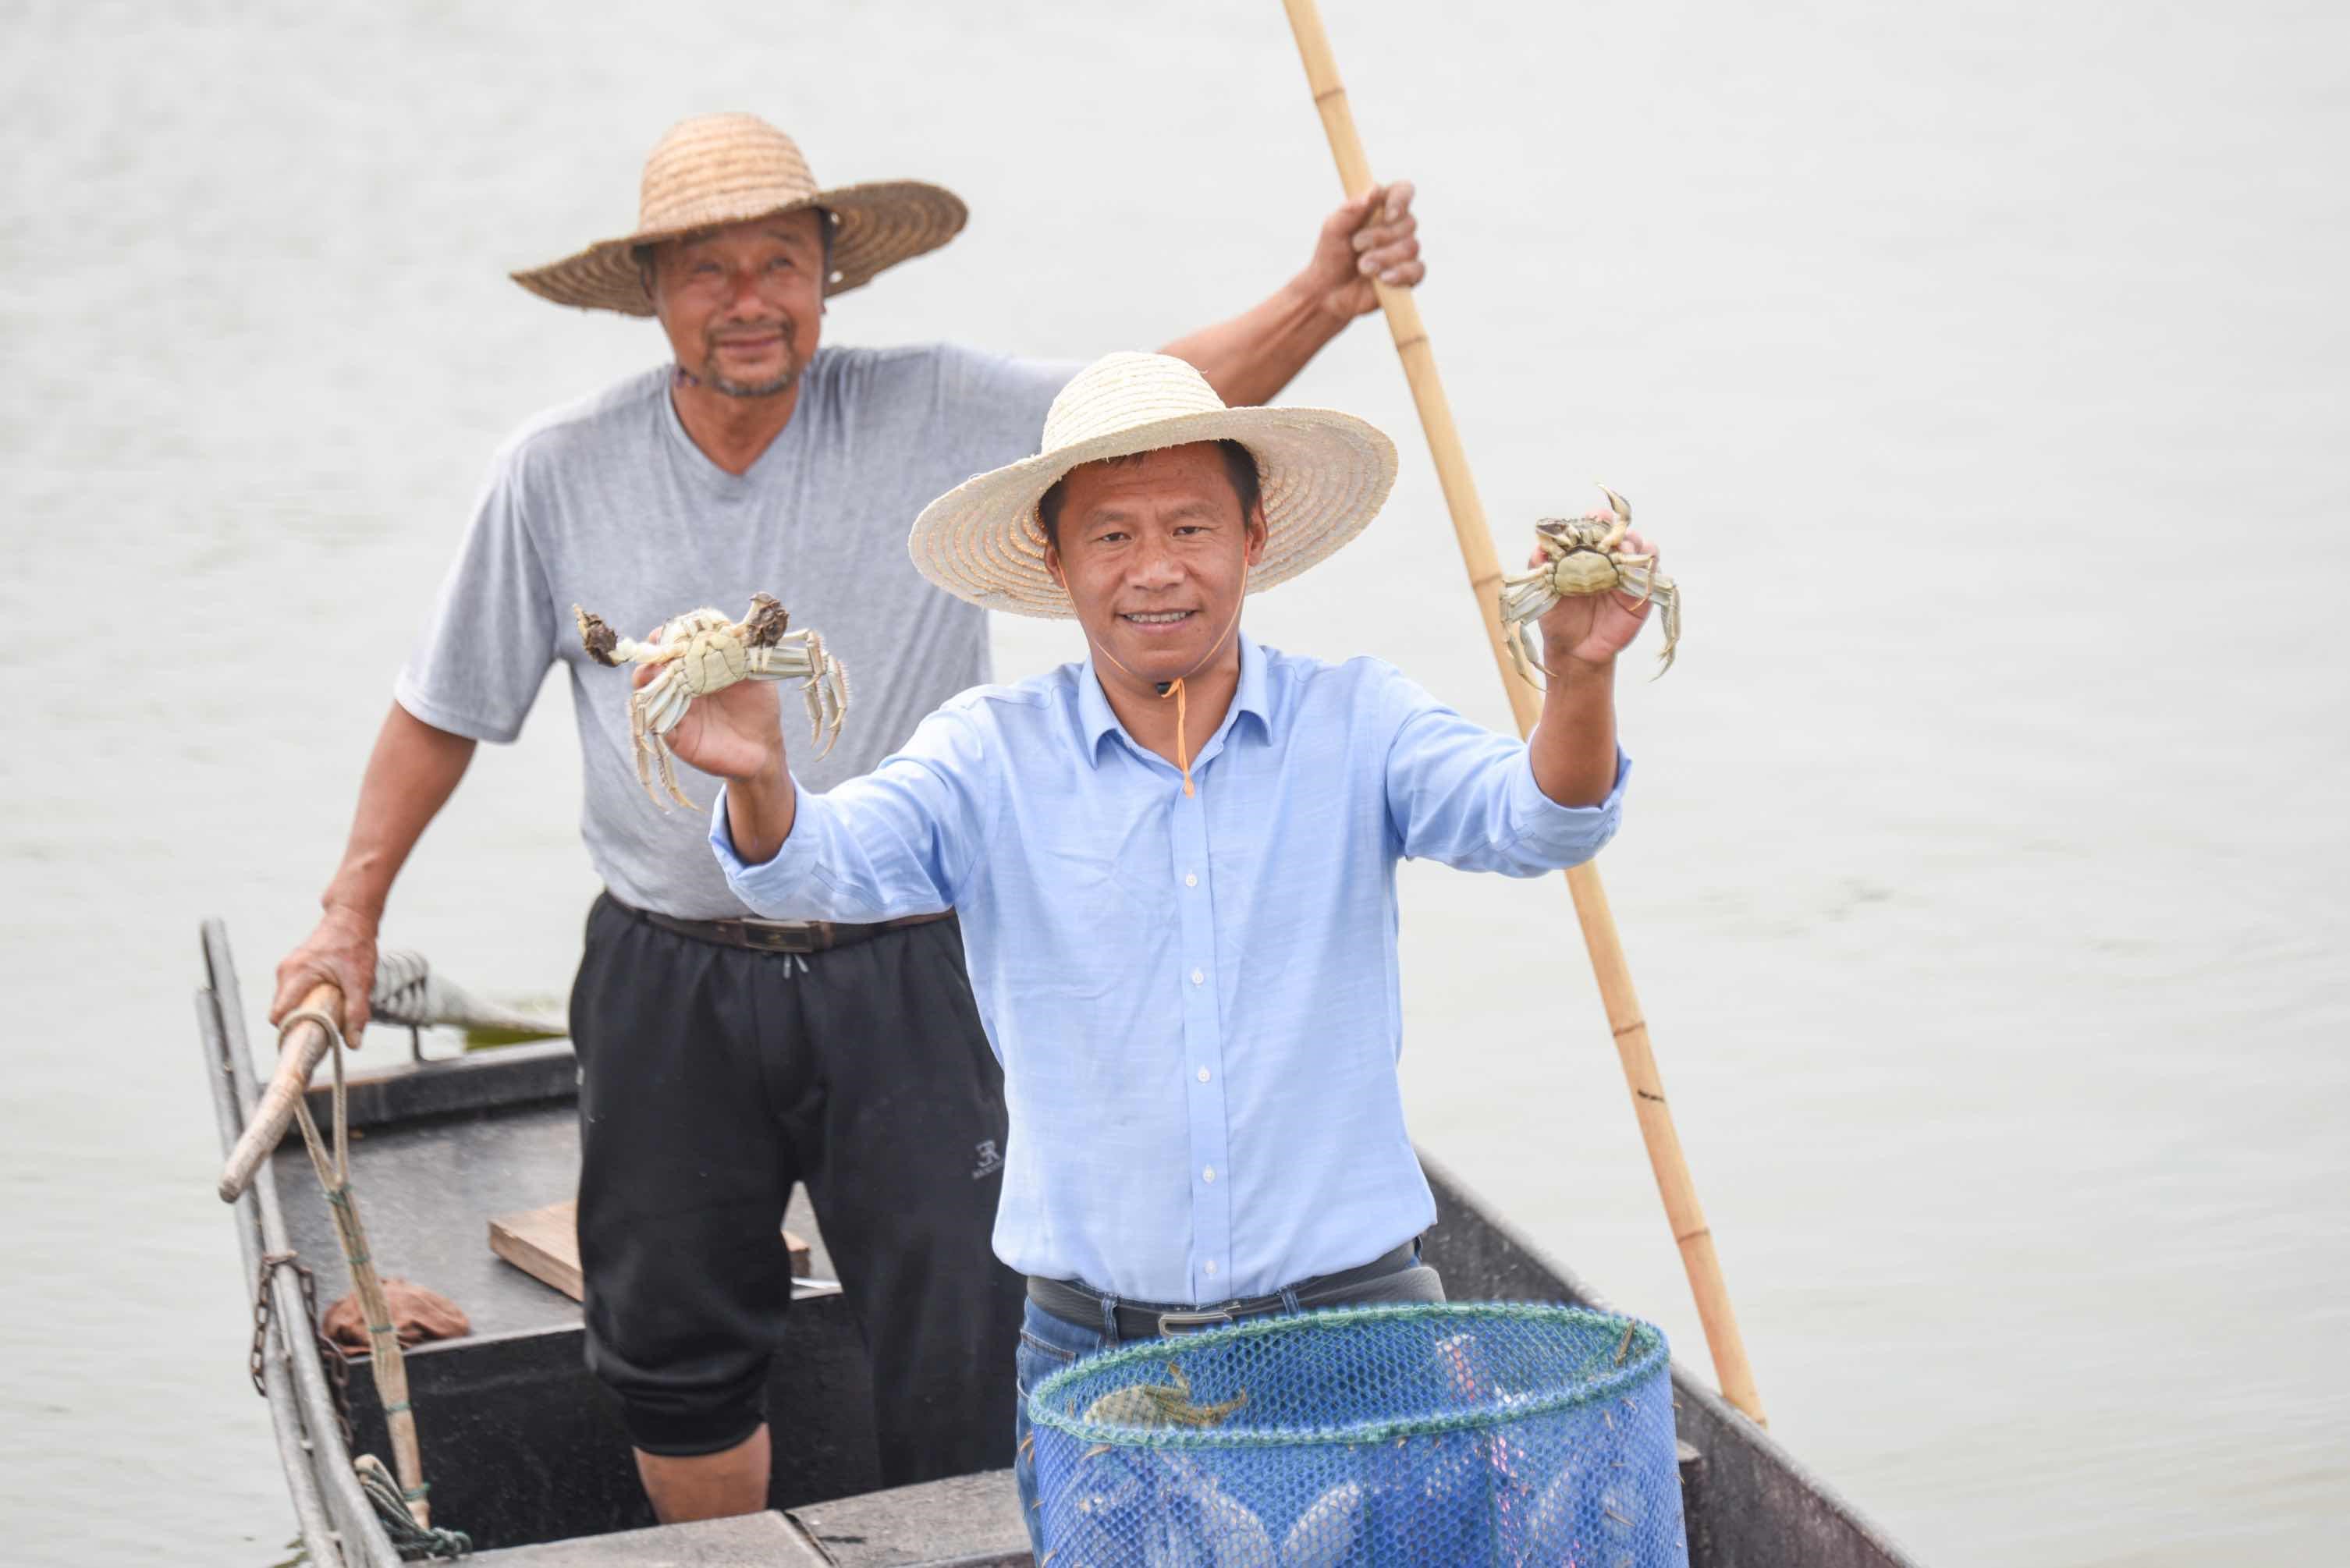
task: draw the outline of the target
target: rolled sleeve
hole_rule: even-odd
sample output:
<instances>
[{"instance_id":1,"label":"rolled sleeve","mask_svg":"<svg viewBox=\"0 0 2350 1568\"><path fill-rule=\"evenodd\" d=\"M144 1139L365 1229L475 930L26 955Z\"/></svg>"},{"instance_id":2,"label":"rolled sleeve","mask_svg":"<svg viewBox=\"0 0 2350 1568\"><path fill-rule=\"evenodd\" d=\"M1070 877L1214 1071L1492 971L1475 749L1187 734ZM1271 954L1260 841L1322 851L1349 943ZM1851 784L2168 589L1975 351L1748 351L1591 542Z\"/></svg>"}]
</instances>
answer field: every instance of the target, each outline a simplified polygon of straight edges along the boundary
<instances>
[{"instance_id":1,"label":"rolled sleeve","mask_svg":"<svg viewBox=\"0 0 2350 1568\"><path fill-rule=\"evenodd\" d=\"M757 866L744 863L732 841L723 787L713 804L709 839L714 857L736 895L765 919L875 923L951 909L984 839L993 799L986 748L968 716L951 708L931 715L907 744L873 772L823 794L809 792L794 774L796 805L791 831L774 857Z\"/></svg>"},{"instance_id":2,"label":"rolled sleeve","mask_svg":"<svg viewBox=\"0 0 2350 1568\"><path fill-rule=\"evenodd\" d=\"M1563 870L1593 858L1614 836L1620 824L1622 800L1632 764L1620 748L1617 752L1614 781L1605 799L1592 806L1566 806L1554 801L1542 790L1533 773L1530 751L1523 747L1510 780L1506 808L1507 831L1521 858L1543 870Z\"/></svg>"},{"instance_id":3,"label":"rolled sleeve","mask_svg":"<svg viewBox=\"0 0 2350 1568\"><path fill-rule=\"evenodd\" d=\"M816 852L817 831L804 831L811 815L821 810L822 797L806 792L795 774L794 784L798 793L793 829L775 857L754 866L743 860L732 841L726 786L722 786L713 805L709 837L712 852L731 888L746 904L767 919L822 919L845 918L817 908Z\"/></svg>"},{"instance_id":4,"label":"rolled sleeve","mask_svg":"<svg viewBox=\"0 0 2350 1568\"><path fill-rule=\"evenodd\" d=\"M1534 779L1528 745L1474 724L1397 673L1386 671L1379 698L1393 726L1387 759L1387 794L1398 848L1407 857L1433 859L1460 869L1529 877L1577 865L1591 858L1613 837L1630 765L1618 750L1614 784L1606 799L1595 806L1565 807L1546 797Z\"/></svg>"}]
</instances>

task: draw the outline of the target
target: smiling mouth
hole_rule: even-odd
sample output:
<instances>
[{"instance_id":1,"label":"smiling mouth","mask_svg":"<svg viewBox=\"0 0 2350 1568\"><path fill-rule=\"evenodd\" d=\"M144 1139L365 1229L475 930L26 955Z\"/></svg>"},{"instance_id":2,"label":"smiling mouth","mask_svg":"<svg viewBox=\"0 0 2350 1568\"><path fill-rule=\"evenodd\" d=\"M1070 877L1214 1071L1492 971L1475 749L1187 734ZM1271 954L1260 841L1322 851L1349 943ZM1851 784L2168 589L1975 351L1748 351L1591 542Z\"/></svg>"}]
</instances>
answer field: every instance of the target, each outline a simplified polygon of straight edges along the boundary
<instances>
[{"instance_id":1,"label":"smiling mouth","mask_svg":"<svg viewBox=\"0 0 2350 1568\"><path fill-rule=\"evenodd\" d=\"M1120 618L1136 625L1149 627L1159 627L1175 625L1190 618L1198 612L1189 610L1151 612L1122 612Z\"/></svg>"}]
</instances>

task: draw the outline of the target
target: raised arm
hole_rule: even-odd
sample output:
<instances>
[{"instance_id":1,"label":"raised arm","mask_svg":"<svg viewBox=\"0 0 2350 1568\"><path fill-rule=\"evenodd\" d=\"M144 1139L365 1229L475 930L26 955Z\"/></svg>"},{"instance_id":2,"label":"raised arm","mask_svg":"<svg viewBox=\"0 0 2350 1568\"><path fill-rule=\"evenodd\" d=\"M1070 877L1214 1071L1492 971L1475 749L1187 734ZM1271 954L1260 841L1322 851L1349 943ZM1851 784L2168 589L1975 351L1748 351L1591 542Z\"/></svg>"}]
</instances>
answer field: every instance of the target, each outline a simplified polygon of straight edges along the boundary
<instances>
[{"instance_id":1,"label":"raised arm","mask_svg":"<svg viewBox=\"0 0 2350 1568\"><path fill-rule=\"evenodd\" d=\"M1411 207L1414 188L1406 181L1372 188L1340 207L1323 223L1308 265L1259 305L1236 317L1181 337L1160 350L1194 365L1228 405L1263 404L1274 398L1319 350L1357 317L1378 307L1373 278L1400 286L1414 286L1425 276Z\"/></svg>"},{"instance_id":2,"label":"raised arm","mask_svg":"<svg viewBox=\"0 0 2350 1568\"><path fill-rule=\"evenodd\" d=\"M712 849L739 897L769 919L870 922L944 910L957 903L993 815L992 774L974 718L953 706L929 716L901 749L869 774L821 794L803 794L790 774L775 685L746 680L699 699L665 739L683 761L727 781L712 814Z\"/></svg>"},{"instance_id":3,"label":"raised arm","mask_svg":"<svg viewBox=\"0 0 2350 1568\"><path fill-rule=\"evenodd\" d=\"M1528 742L1533 774L1547 797L1564 806L1596 805L1617 786L1617 759L1613 690L1617 656L1637 638L1654 604L1617 591L1565 597L1540 620L1546 671L1543 712ZM1627 553L1649 556L1653 570L1658 553L1647 539L1636 533L1626 535L1622 547ZM1539 565L1544 554L1538 547L1528 565Z\"/></svg>"},{"instance_id":4,"label":"raised arm","mask_svg":"<svg viewBox=\"0 0 2350 1568\"><path fill-rule=\"evenodd\" d=\"M779 687L765 680L742 680L693 701L665 739L671 750L689 764L727 782L723 797L731 842L742 863L754 867L772 859L790 835L796 813L796 787L789 771L780 720ZM646 663L633 671L632 685L642 689L661 673L660 667Z\"/></svg>"},{"instance_id":5,"label":"raised arm","mask_svg":"<svg viewBox=\"0 0 2350 1568\"><path fill-rule=\"evenodd\" d=\"M1534 732L1523 745L1474 725L1397 674L1384 693L1395 728L1388 756L1387 781L1390 818L1404 854L1459 867L1523 876L1576 865L1598 853L1617 829L1627 766L1617 743L1613 689L1617 656L1638 637L1651 607L1619 592L1564 597L1540 621L1548 680L1543 711ZM1627 549L1653 555L1646 540L1627 535Z\"/></svg>"}]
</instances>

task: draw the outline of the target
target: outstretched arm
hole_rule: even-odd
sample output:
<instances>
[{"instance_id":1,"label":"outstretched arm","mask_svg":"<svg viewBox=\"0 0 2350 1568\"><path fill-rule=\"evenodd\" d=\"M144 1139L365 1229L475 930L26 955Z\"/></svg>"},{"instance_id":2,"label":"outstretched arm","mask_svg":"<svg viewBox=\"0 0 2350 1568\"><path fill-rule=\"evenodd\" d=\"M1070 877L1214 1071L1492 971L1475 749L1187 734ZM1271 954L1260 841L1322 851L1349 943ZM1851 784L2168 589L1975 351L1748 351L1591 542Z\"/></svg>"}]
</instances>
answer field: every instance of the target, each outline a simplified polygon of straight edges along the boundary
<instances>
[{"instance_id":1,"label":"outstretched arm","mask_svg":"<svg viewBox=\"0 0 2350 1568\"><path fill-rule=\"evenodd\" d=\"M697 699L665 740L685 762L727 780L712 823L712 847L736 894L760 914L775 919L876 921L936 912L953 907L983 845L993 813L993 775L986 750L970 716L951 709L931 714L894 755L873 772L820 794L798 792L787 764L775 684L744 680Z\"/></svg>"},{"instance_id":2,"label":"outstretched arm","mask_svg":"<svg viewBox=\"0 0 2350 1568\"><path fill-rule=\"evenodd\" d=\"M1411 207L1414 192L1409 182L1374 187L1339 207L1324 222L1307 267L1263 302L1240 316L1187 335L1165 346L1162 352L1192 363L1230 406L1262 404L1274 399L1320 349L1357 317L1378 308L1373 279L1399 286L1416 286L1425 275Z\"/></svg>"}]
</instances>

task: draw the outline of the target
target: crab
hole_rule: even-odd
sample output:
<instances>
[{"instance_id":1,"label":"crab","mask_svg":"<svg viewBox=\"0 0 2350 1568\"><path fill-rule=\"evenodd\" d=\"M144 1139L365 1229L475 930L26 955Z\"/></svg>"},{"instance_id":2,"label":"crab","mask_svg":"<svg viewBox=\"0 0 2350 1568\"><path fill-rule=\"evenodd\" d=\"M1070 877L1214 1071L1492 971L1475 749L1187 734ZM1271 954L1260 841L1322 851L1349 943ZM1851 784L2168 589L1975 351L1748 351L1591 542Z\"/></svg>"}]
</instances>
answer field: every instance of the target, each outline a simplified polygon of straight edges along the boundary
<instances>
[{"instance_id":1,"label":"crab","mask_svg":"<svg viewBox=\"0 0 2350 1568\"><path fill-rule=\"evenodd\" d=\"M1247 1404L1245 1390L1231 1400L1213 1405L1194 1403L1188 1377L1179 1363L1168 1363L1168 1385L1137 1384L1112 1391L1091 1403L1083 1415L1087 1423L1155 1428L1170 1427L1211 1428L1221 1425Z\"/></svg>"},{"instance_id":2,"label":"crab","mask_svg":"<svg viewBox=\"0 0 2350 1568\"><path fill-rule=\"evenodd\" d=\"M1534 525L1544 561L1528 572L1504 577L1499 592L1503 637L1521 677L1539 687L1533 667L1540 664L1529 628L1564 597L1616 591L1632 594L1643 606L1652 601L1661 607L1665 638L1658 676L1672 665L1679 632L1679 599L1674 580L1653 569L1657 556L1625 553L1617 549L1631 527L1632 508L1623 497L1603 485L1610 511L1573 519L1544 519Z\"/></svg>"},{"instance_id":3,"label":"crab","mask_svg":"<svg viewBox=\"0 0 2350 1568\"><path fill-rule=\"evenodd\" d=\"M596 662L609 667L630 663L666 667L629 697L630 725L638 778L657 805L669 809L653 780L654 766L670 798L690 809L698 809L679 785L671 753L662 737L682 719L692 701L743 680L804 679L802 690L814 736L827 754L837 738L850 701L846 670L827 653L821 636L812 630L788 631L788 613L774 597L760 592L739 624L712 607L696 609L669 620L645 642L619 637L599 617L573 606L584 649Z\"/></svg>"}]
</instances>

